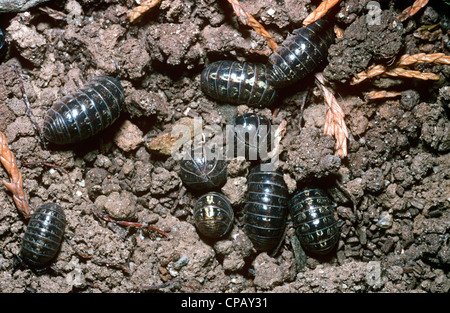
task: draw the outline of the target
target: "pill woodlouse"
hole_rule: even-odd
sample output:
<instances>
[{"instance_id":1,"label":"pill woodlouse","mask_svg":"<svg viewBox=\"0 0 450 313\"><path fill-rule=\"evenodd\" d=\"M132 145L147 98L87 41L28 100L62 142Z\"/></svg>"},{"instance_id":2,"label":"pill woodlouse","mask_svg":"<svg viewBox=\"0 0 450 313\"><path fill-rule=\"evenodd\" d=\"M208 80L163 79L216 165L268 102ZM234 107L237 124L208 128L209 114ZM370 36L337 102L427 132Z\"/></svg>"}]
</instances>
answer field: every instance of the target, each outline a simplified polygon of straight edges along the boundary
<instances>
[{"instance_id":1,"label":"pill woodlouse","mask_svg":"<svg viewBox=\"0 0 450 313\"><path fill-rule=\"evenodd\" d=\"M271 142L272 144L271 124L269 120L263 116L253 113L247 113L238 116L233 120L234 134L234 146L235 156L243 156L249 160L255 160L260 159L264 160L268 159L268 153L272 150Z\"/></svg>"},{"instance_id":2,"label":"pill woodlouse","mask_svg":"<svg viewBox=\"0 0 450 313\"><path fill-rule=\"evenodd\" d=\"M211 238L219 238L225 236L232 227L234 219L234 211L228 199L222 194L215 192L210 192L200 197L197 201L194 208L193 213L195 224L200 233Z\"/></svg>"},{"instance_id":3,"label":"pill woodlouse","mask_svg":"<svg viewBox=\"0 0 450 313\"><path fill-rule=\"evenodd\" d=\"M8 49L8 45L6 41L6 37L4 32L0 27L0 61L2 61L6 54Z\"/></svg>"},{"instance_id":4,"label":"pill woodlouse","mask_svg":"<svg viewBox=\"0 0 450 313\"><path fill-rule=\"evenodd\" d=\"M334 216L334 205L323 189L306 189L293 197L289 202L289 210L296 230L296 234L304 249L311 252L319 254L325 254L331 251L338 241L339 237L337 222Z\"/></svg>"},{"instance_id":5,"label":"pill woodlouse","mask_svg":"<svg viewBox=\"0 0 450 313\"><path fill-rule=\"evenodd\" d=\"M21 251L21 258L25 264L33 268L43 268L55 257L58 252L63 239L66 222L65 215L63 211L59 205L52 203L46 203L39 207L33 214L28 224L23 240Z\"/></svg>"},{"instance_id":6,"label":"pill woodlouse","mask_svg":"<svg viewBox=\"0 0 450 313\"><path fill-rule=\"evenodd\" d=\"M122 86L116 78L105 76L95 77L78 91L64 97L58 101L48 110L44 119L43 129L44 137L49 141L56 144L66 144L78 142L92 136L111 125L119 116L124 103L124 91Z\"/></svg>"},{"instance_id":7,"label":"pill woodlouse","mask_svg":"<svg viewBox=\"0 0 450 313\"><path fill-rule=\"evenodd\" d=\"M185 185L194 190L201 190L206 191L218 188L224 184L227 178L227 162L216 158L207 154L205 150L199 151L200 149L190 153L187 159L180 160L180 178Z\"/></svg>"},{"instance_id":8,"label":"pill woodlouse","mask_svg":"<svg viewBox=\"0 0 450 313\"><path fill-rule=\"evenodd\" d=\"M295 30L269 57L269 64L271 64L271 83L277 88L289 85L303 78L310 73L323 61L327 58L328 49L334 41L334 35L329 21L325 19L321 19L309 25Z\"/></svg>"},{"instance_id":9,"label":"pill woodlouse","mask_svg":"<svg viewBox=\"0 0 450 313\"><path fill-rule=\"evenodd\" d=\"M273 103L276 95L276 91L270 83L268 79L268 68L263 64L233 61L226 60L224 61L218 61L211 64L202 71L201 78L201 88L205 94L217 100L237 104L245 104L251 106L268 106Z\"/></svg>"},{"instance_id":10,"label":"pill woodlouse","mask_svg":"<svg viewBox=\"0 0 450 313\"><path fill-rule=\"evenodd\" d=\"M287 208L288 200L288 191L281 172L279 170L267 171L263 170L262 165L258 165L251 170L248 179L248 191L246 203L244 207L244 215L243 219L244 225L243 229L253 243L255 248L260 251L270 251L277 247L284 234L288 212Z\"/></svg>"}]
</instances>

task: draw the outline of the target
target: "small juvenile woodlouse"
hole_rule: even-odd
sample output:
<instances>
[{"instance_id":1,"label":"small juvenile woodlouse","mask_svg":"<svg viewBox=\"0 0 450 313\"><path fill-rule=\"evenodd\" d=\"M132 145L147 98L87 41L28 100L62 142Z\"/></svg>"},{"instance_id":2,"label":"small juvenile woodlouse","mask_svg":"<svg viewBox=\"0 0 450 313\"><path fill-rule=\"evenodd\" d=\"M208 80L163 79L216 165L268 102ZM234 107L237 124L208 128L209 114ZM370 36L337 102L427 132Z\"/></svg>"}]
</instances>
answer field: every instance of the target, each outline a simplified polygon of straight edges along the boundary
<instances>
[{"instance_id":1,"label":"small juvenile woodlouse","mask_svg":"<svg viewBox=\"0 0 450 313\"><path fill-rule=\"evenodd\" d=\"M284 234L288 212L287 208L288 200L288 191L281 172L279 170L267 171L263 170L261 164L254 167L251 171L248 177L248 191L246 203L244 207L244 231L253 243L255 248L260 251L270 251L277 247Z\"/></svg>"},{"instance_id":2,"label":"small juvenile woodlouse","mask_svg":"<svg viewBox=\"0 0 450 313\"><path fill-rule=\"evenodd\" d=\"M58 101L48 110L44 119L43 132L46 139L51 142L57 144L68 144L81 141L96 134L111 125L120 115L124 102L124 91L120 82L115 78L107 76L95 77L78 91L64 97Z\"/></svg>"},{"instance_id":3,"label":"small juvenile woodlouse","mask_svg":"<svg viewBox=\"0 0 450 313\"><path fill-rule=\"evenodd\" d=\"M253 113L247 113L238 116L233 120L234 134L234 146L235 156L244 156L247 160L268 159L267 155L271 150L271 122L266 117Z\"/></svg>"},{"instance_id":4,"label":"small juvenile woodlouse","mask_svg":"<svg viewBox=\"0 0 450 313\"><path fill-rule=\"evenodd\" d=\"M224 195L217 192L210 192L200 197L197 201L194 208L193 213L195 224L200 233L211 238L219 238L225 236L232 227L234 219L234 211L228 199Z\"/></svg>"},{"instance_id":5,"label":"small juvenile woodlouse","mask_svg":"<svg viewBox=\"0 0 450 313\"><path fill-rule=\"evenodd\" d=\"M292 34L269 56L269 62L271 65L270 78L273 85L277 88L289 85L303 78L310 73L323 61L327 58L328 49L334 41L334 37L331 24L327 19L320 19L315 22L305 27L294 30Z\"/></svg>"},{"instance_id":6,"label":"small juvenile woodlouse","mask_svg":"<svg viewBox=\"0 0 450 313\"><path fill-rule=\"evenodd\" d=\"M268 79L269 74L269 70L267 66L263 64L224 60L226 61L218 61L211 64L202 71L201 78L201 88L205 94L216 100L237 104L245 104L251 106L268 106L273 103L276 95L276 91L270 83Z\"/></svg>"},{"instance_id":7,"label":"small juvenile woodlouse","mask_svg":"<svg viewBox=\"0 0 450 313\"><path fill-rule=\"evenodd\" d=\"M8 49L8 45L6 41L6 37L4 32L0 27L0 62L2 61L6 54Z\"/></svg>"},{"instance_id":8,"label":"small juvenile woodlouse","mask_svg":"<svg viewBox=\"0 0 450 313\"><path fill-rule=\"evenodd\" d=\"M323 189L306 189L294 196L289 202L289 209L296 232L297 237L305 250L318 254L326 254L331 251L338 241L339 237L337 222L334 216L334 205Z\"/></svg>"},{"instance_id":9,"label":"small juvenile woodlouse","mask_svg":"<svg viewBox=\"0 0 450 313\"><path fill-rule=\"evenodd\" d=\"M25 264L33 268L43 268L55 257L59 250L63 239L66 222L65 215L61 207L54 203L46 203L36 209L29 222L23 239L21 250L21 258Z\"/></svg>"},{"instance_id":10,"label":"small juvenile woodlouse","mask_svg":"<svg viewBox=\"0 0 450 313\"><path fill-rule=\"evenodd\" d=\"M208 157L206 151L202 151L192 151L189 155L189 159L183 159L180 163L180 178L185 185L194 190L204 190L202 191L212 190L218 188L225 183L227 176L227 161L217 159L212 157Z\"/></svg>"}]
</instances>

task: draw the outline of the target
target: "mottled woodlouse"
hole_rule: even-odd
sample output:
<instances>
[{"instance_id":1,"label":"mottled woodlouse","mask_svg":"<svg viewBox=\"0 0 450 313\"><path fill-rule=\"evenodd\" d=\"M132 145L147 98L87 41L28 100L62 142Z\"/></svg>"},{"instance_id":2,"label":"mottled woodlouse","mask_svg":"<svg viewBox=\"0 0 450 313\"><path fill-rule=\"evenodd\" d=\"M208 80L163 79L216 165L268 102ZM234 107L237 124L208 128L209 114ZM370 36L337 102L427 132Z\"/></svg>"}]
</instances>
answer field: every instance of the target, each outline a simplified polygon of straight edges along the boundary
<instances>
[{"instance_id":1,"label":"mottled woodlouse","mask_svg":"<svg viewBox=\"0 0 450 313\"><path fill-rule=\"evenodd\" d=\"M288 36L284 42L269 56L269 63L271 66L270 75L271 83L277 88L289 85L303 78L316 69L318 65L326 59L330 45L334 42L334 36L331 24L327 19L320 19L315 22L307 26L294 30L292 35Z\"/></svg>"},{"instance_id":2,"label":"mottled woodlouse","mask_svg":"<svg viewBox=\"0 0 450 313\"><path fill-rule=\"evenodd\" d=\"M264 116L253 113L247 113L245 114L239 115L233 120L234 134L234 146L235 156L243 156L249 160L256 160L260 159L264 160L268 159L268 153L272 150L271 122Z\"/></svg>"},{"instance_id":3,"label":"mottled woodlouse","mask_svg":"<svg viewBox=\"0 0 450 313\"><path fill-rule=\"evenodd\" d=\"M66 222L65 215L61 207L54 203L46 203L35 210L28 224L23 240L21 251L21 259L24 263L32 268L45 268L49 263L57 255L63 239Z\"/></svg>"},{"instance_id":4,"label":"mottled woodlouse","mask_svg":"<svg viewBox=\"0 0 450 313\"><path fill-rule=\"evenodd\" d=\"M211 238L219 238L225 236L232 227L234 219L234 211L228 199L224 195L217 192L209 192L198 199L194 208L193 213L195 224L200 233Z\"/></svg>"},{"instance_id":5,"label":"mottled woodlouse","mask_svg":"<svg viewBox=\"0 0 450 313\"><path fill-rule=\"evenodd\" d=\"M78 91L64 97L59 101L55 102L52 107L48 110L44 119L43 129L44 137L49 141L56 144L68 144L78 142L88 138L103 130L112 124L120 115L124 102L124 91L120 82L115 78L107 76L95 77L86 84Z\"/></svg>"},{"instance_id":6,"label":"mottled woodlouse","mask_svg":"<svg viewBox=\"0 0 450 313\"><path fill-rule=\"evenodd\" d=\"M275 169L267 170L262 166L267 166L267 164L261 164L254 167L251 171L248 177L248 190L243 219L244 225L244 231L253 243L255 248L260 251L270 251L277 247L284 234L288 212L287 208L288 200L288 191L281 172Z\"/></svg>"},{"instance_id":7,"label":"mottled woodlouse","mask_svg":"<svg viewBox=\"0 0 450 313\"><path fill-rule=\"evenodd\" d=\"M226 182L227 176L227 162L208 155L204 149L192 150L187 159L180 160L180 178L185 185L190 188L197 191L201 190L206 191L218 188Z\"/></svg>"},{"instance_id":8,"label":"mottled woodlouse","mask_svg":"<svg viewBox=\"0 0 450 313\"><path fill-rule=\"evenodd\" d=\"M212 98L223 102L227 102L235 104L245 104L251 106L267 106L273 103L276 95L276 91L268 80L269 70L264 64L224 60L226 61L218 61L211 64L202 71L201 76L201 88L205 94Z\"/></svg>"},{"instance_id":9,"label":"mottled woodlouse","mask_svg":"<svg viewBox=\"0 0 450 313\"><path fill-rule=\"evenodd\" d=\"M331 251L337 243L339 236L337 222L334 216L334 205L323 189L306 189L296 194L290 201L288 205L295 229L297 237L305 250L318 254L325 254Z\"/></svg>"}]
</instances>

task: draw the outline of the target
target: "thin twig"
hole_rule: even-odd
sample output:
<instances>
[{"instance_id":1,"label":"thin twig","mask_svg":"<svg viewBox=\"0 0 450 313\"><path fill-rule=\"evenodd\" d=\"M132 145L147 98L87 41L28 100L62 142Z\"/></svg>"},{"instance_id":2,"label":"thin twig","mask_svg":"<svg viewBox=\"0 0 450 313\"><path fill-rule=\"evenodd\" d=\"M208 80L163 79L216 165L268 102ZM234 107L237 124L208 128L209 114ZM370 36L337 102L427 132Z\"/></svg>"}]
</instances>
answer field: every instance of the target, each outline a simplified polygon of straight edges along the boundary
<instances>
[{"instance_id":1,"label":"thin twig","mask_svg":"<svg viewBox=\"0 0 450 313\"><path fill-rule=\"evenodd\" d=\"M67 170L60 166L45 162L40 161L34 162L28 162L21 160L21 164L25 166L31 166L42 165L58 169L59 170L64 172L68 177L70 182L73 184L75 183Z\"/></svg>"},{"instance_id":2,"label":"thin twig","mask_svg":"<svg viewBox=\"0 0 450 313\"><path fill-rule=\"evenodd\" d=\"M11 191L13 195L13 199L19 212L23 215L25 219L29 219L31 217L30 208L28 203L28 199L23 189L23 179L21 174L18 169L15 156L10 150L7 143L6 136L0 132L0 160L10 177L11 182L2 181L7 189Z\"/></svg>"},{"instance_id":3,"label":"thin twig","mask_svg":"<svg viewBox=\"0 0 450 313\"><path fill-rule=\"evenodd\" d=\"M18 76L19 86L21 90L23 98L27 108L27 114L30 120L34 126L42 144L43 144L44 149L46 149L46 146L45 141L40 128L34 117L33 113L32 112L30 103L24 87L22 76L18 69L16 65L14 63L14 68Z\"/></svg>"},{"instance_id":4,"label":"thin twig","mask_svg":"<svg viewBox=\"0 0 450 313\"><path fill-rule=\"evenodd\" d=\"M147 225L143 223L130 222L126 221L118 221L112 218L108 215L104 213L100 212L96 206L93 206L92 209L94 215L101 219L102 219L107 222L111 222L121 226L130 227L145 228L159 233L170 239L170 235L167 233L157 228Z\"/></svg>"}]
</instances>

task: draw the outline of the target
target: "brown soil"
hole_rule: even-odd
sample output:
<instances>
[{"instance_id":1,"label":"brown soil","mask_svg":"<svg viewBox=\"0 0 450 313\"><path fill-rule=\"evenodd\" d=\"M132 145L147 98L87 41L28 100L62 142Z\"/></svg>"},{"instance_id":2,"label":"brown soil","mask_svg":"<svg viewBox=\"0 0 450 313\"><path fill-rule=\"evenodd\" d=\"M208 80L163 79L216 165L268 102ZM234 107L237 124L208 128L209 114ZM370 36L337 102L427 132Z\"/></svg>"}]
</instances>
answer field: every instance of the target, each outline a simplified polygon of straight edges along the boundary
<instances>
[{"instance_id":1,"label":"brown soil","mask_svg":"<svg viewBox=\"0 0 450 313\"><path fill-rule=\"evenodd\" d=\"M46 202L58 202L67 215L66 239L53 266L55 270L37 274L15 263L27 224L17 212L11 195L4 187L0 187L0 292L134 292L142 290L169 292L419 292L445 293L449 291L450 167L449 77L450 67L446 65L422 64L415 69L441 75L440 81L423 81L407 78L375 78L353 87L348 83L352 76L374 64L386 63L403 54L449 52L448 18L439 14L449 8L433 1L412 18L401 23L394 17L407 6L401 1L380 1L382 25L372 29L365 22L367 0L343 0L331 14L338 25L345 30L344 37L331 47L323 72L337 94L351 132L348 158L334 157L334 138L323 134L325 107L322 96L311 77L281 93L274 106L258 111L271 118L276 108L275 126L287 120L287 130L282 142L281 165L291 193L299 186L321 182L330 190L336 203L341 237L337 249L327 257L306 256L306 264L301 270L294 253L293 230L290 224L285 241L275 256L255 252L239 223L245 196L246 175L251 164L238 159L229 163L229 181L221 190L232 199L237 219L230 236L216 243L199 236L193 224L191 209L198 195L187 191L183 194L176 161L149 148L150 142L182 118L200 116L205 124L227 124L235 113L256 109L224 105L204 96L199 85L200 71L213 60L230 59L265 62L266 57L248 51L267 49L265 41L246 26L241 25L227 1L163 0L160 5L132 26L124 18L136 2L129 0L71 0L47 2L53 13L45 13L36 8L28 12L2 15L0 27L6 29L11 49L9 56L0 66L0 127L18 160L32 209ZM57 99L77 88L74 80L81 82L95 75L118 75L115 61L119 65L121 81L125 89L126 111L116 123L101 134L80 144L43 147L27 112L13 64L24 74L24 84L36 121L41 125L46 111ZM314 9L318 1L246 0L241 3L280 43ZM149 230L127 229L99 220L92 212L93 203L114 218L146 223L170 233L170 240ZM366 102L364 93L373 90L402 91L401 97ZM432 38L417 38L417 28L441 22L441 33ZM45 162L63 167L69 174L41 164L26 167L21 162ZM356 200L354 213L351 201L337 186L337 179ZM306 105L299 129L300 109L307 90ZM7 173L0 169L0 179L8 180ZM84 259L75 250L93 256Z\"/></svg>"}]
</instances>

